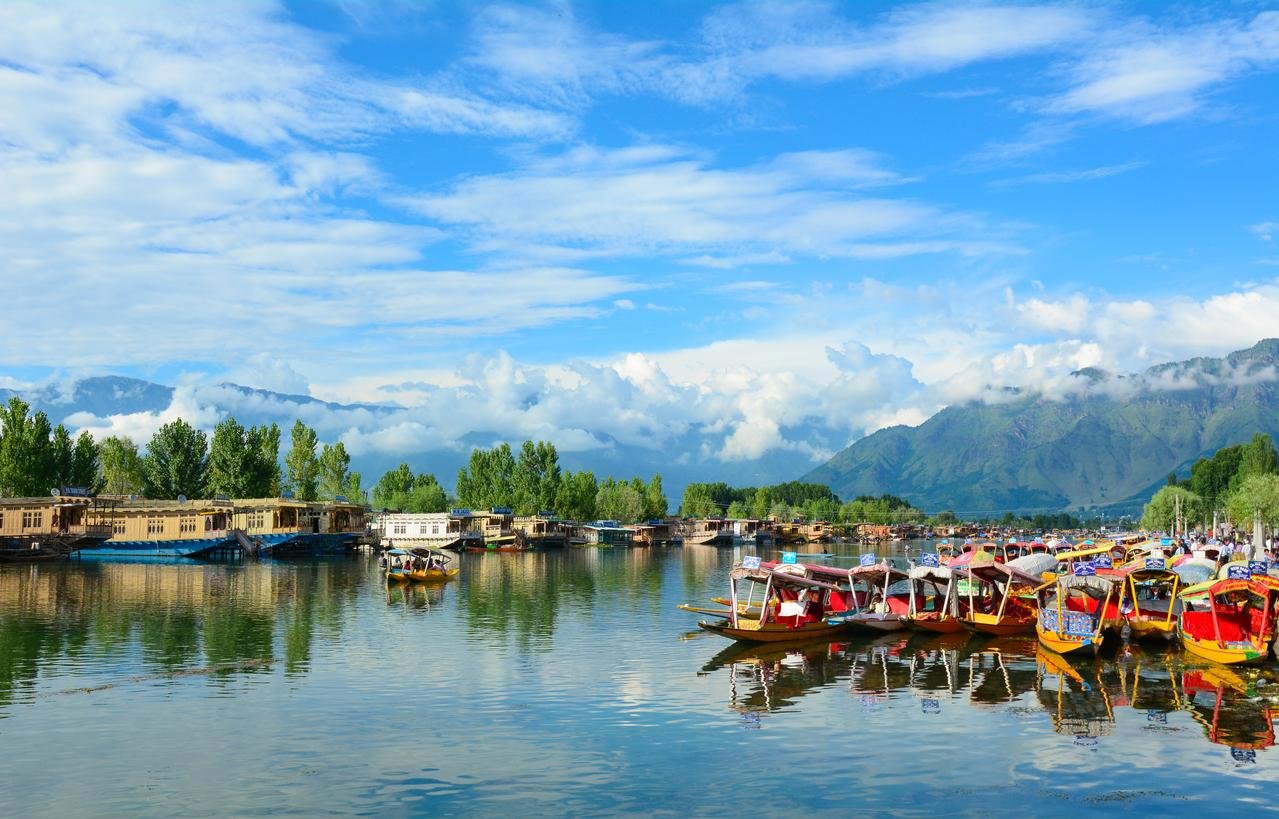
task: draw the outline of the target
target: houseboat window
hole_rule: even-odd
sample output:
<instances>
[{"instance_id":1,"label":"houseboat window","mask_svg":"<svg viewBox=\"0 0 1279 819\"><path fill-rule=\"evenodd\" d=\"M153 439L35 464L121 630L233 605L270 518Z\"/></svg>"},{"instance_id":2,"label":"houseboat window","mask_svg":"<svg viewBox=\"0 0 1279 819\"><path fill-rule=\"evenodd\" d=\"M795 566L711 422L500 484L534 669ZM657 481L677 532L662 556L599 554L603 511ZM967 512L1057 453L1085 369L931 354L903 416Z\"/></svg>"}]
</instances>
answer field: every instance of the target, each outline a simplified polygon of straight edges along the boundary
<instances>
[{"instance_id":1,"label":"houseboat window","mask_svg":"<svg viewBox=\"0 0 1279 819\"><path fill-rule=\"evenodd\" d=\"M156 519L148 518L147 529L148 535L162 534L164 530L164 523L163 519Z\"/></svg>"},{"instance_id":2,"label":"houseboat window","mask_svg":"<svg viewBox=\"0 0 1279 819\"><path fill-rule=\"evenodd\" d=\"M112 527L113 534L124 534L126 530L126 522L123 520L117 520L113 522Z\"/></svg>"},{"instance_id":3,"label":"houseboat window","mask_svg":"<svg viewBox=\"0 0 1279 819\"><path fill-rule=\"evenodd\" d=\"M4 517L3 513L0 513L0 529L2 529L4 525Z\"/></svg>"},{"instance_id":4,"label":"houseboat window","mask_svg":"<svg viewBox=\"0 0 1279 819\"><path fill-rule=\"evenodd\" d=\"M23 512L22 525L24 529L31 528L38 528L42 526L43 512Z\"/></svg>"},{"instance_id":5,"label":"houseboat window","mask_svg":"<svg viewBox=\"0 0 1279 819\"><path fill-rule=\"evenodd\" d=\"M403 535L407 533L407 524L393 524L393 534Z\"/></svg>"},{"instance_id":6,"label":"houseboat window","mask_svg":"<svg viewBox=\"0 0 1279 819\"><path fill-rule=\"evenodd\" d=\"M180 533L193 533L197 531L196 520L194 517L189 517L180 519Z\"/></svg>"},{"instance_id":7,"label":"houseboat window","mask_svg":"<svg viewBox=\"0 0 1279 819\"><path fill-rule=\"evenodd\" d=\"M437 524L432 526L432 534L440 534L440 526Z\"/></svg>"}]
</instances>

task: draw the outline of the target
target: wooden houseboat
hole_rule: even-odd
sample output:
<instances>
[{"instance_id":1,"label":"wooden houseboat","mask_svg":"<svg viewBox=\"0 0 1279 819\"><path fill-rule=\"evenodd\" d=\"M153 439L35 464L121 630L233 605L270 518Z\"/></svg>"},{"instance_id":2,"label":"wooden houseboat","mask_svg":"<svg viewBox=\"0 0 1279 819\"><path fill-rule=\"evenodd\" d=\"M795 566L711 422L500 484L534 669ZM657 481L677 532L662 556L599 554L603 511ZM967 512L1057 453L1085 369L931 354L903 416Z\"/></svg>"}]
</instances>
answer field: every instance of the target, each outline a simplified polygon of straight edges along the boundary
<instances>
[{"instance_id":1,"label":"wooden houseboat","mask_svg":"<svg viewBox=\"0 0 1279 819\"><path fill-rule=\"evenodd\" d=\"M341 553L354 546L365 534L365 507L343 500L332 502L307 502L288 497L239 499L234 500L233 528L238 531L259 555L276 557L331 554Z\"/></svg>"},{"instance_id":2,"label":"wooden houseboat","mask_svg":"<svg viewBox=\"0 0 1279 819\"><path fill-rule=\"evenodd\" d=\"M570 525L555 516L553 512L545 511L536 515L514 516L513 528L530 548L556 548L568 546Z\"/></svg>"},{"instance_id":3,"label":"wooden houseboat","mask_svg":"<svg viewBox=\"0 0 1279 819\"><path fill-rule=\"evenodd\" d=\"M634 531L634 544L641 546L651 546L675 544L680 542L678 524L673 521L654 519L631 527Z\"/></svg>"},{"instance_id":4,"label":"wooden houseboat","mask_svg":"<svg viewBox=\"0 0 1279 819\"><path fill-rule=\"evenodd\" d=\"M201 558L226 557L239 550L231 525L233 506L228 499L160 500L131 497L100 505L92 514L94 521L110 530L110 539L94 547L80 550L83 557L162 557Z\"/></svg>"},{"instance_id":5,"label":"wooden houseboat","mask_svg":"<svg viewBox=\"0 0 1279 819\"><path fill-rule=\"evenodd\" d=\"M61 557L81 549L93 548L112 536L110 525L101 521L96 514L103 504L83 490L64 488L45 497L0 499L0 559L9 562L24 562Z\"/></svg>"},{"instance_id":6,"label":"wooden houseboat","mask_svg":"<svg viewBox=\"0 0 1279 819\"><path fill-rule=\"evenodd\" d=\"M733 546L733 533L732 522L722 518L707 518L690 521L684 536L685 544L692 544L720 546Z\"/></svg>"}]
</instances>

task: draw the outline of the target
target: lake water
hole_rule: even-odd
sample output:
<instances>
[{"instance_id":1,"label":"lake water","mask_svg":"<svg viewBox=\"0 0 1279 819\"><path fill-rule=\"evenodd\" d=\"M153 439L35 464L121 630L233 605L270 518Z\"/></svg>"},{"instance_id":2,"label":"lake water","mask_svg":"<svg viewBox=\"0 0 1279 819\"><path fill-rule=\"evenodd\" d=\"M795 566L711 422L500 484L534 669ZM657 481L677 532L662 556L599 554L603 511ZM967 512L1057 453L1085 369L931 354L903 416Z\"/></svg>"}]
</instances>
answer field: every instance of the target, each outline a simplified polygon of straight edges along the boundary
<instances>
[{"instance_id":1,"label":"lake water","mask_svg":"<svg viewBox=\"0 0 1279 819\"><path fill-rule=\"evenodd\" d=\"M221 565L93 562L0 569L0 816L255 814L710 814L1089 814L1125 810L1217 813L1279 806L1279 763L1271 720L1279 715L1279 668L1228 669L1169 654L1136 654L1070 663L1037 650L1035 640L962 640L907 635L783 649L745 650L695 627L697 618L675 606L721 594L739 550L690 546L682 548L464 555L460 580L438 587L386 588L373 558Z\"/></svg>"}]
</instances>

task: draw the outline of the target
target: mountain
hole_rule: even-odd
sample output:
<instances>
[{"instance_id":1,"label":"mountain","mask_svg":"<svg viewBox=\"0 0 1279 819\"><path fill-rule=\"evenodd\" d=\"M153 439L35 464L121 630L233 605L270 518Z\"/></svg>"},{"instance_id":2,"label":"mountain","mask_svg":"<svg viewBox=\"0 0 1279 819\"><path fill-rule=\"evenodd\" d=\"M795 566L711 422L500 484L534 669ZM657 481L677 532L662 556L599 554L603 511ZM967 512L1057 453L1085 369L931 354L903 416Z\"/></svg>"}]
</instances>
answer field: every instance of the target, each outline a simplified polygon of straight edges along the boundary
<instances>
[{"instance_id":1,"label":"mountain","mask_svg":"<svg viewBox=\"0 0 1279 819\"><path fill-rule=\"evenodd\" d=\"M1169 471L1185 475L1195 460L1263 431L1279 439L1279 340L1269 339L1220 359L1200 358L1152 367L1140 375L1116 376L1094 368L1074 373L1068 388L1053 396L1011 393L1001 402L975 402L947 407L917 427L888 427L856 442L802 479L827 484L842 497L889 492L910 499L916 506L931 511L951 509L962 515L1088 508L1137 509L1164 483Z\"/></svg>"}]
</instances>

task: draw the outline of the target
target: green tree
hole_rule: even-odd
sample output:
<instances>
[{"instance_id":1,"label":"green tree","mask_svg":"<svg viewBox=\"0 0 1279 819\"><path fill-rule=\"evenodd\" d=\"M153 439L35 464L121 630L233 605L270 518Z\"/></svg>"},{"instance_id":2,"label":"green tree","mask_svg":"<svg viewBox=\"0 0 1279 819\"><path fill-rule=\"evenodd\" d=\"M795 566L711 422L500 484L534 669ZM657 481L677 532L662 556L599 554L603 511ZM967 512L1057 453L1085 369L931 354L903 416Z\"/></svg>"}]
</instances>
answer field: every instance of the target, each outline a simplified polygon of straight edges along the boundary
<instances>
[{"instance_id":1,"label":"green tree","mask_svg":"<svg viewBox=\"0 0 1279 819\"><path fill-rule=\"evenodd\" d=\"M181 495L190 498L200 497L204 494L208 457L208 441L204 432L194 428L182 419L176 419L158 429L148 445L146 455L142 458L143 488L148 497L159 499L173 499Z\"/></svg>"},{"instance_id":2,"label":"green tree","mask_svg":"<svg viewBox=\"0 0 1279 819\"><path fill-rule=\"evenodd\" d=\"M1141 519L1141 526L1147 530L1169 531L1174 527L1177 502L1179 498L1182 519L1188 523L1202 520L1206 506L1204 500L1197 494L1178 486L1165 486L1158 491L1144 507Z\"/></svg>"},{"instance_id":3,"label":"green tree","mask_svg":"<svg viewBox=\"0 0 1279 819\"><path fill-rule=\"evenodd\" d=\"M417 513L443 512L447 510L447 495L434 475L422 473L415 476L407 462L400 465L384 474L375 485L372 494L373 505L377 508Z\"/></svg>"},{"instance_id":4,"label":"green tree","mask_svg":"<svg viewBox=\"0 0 1279 819\"><path fill-rule=\"evenodd\" d=\"M575 473L567 472L562 476L554 505L556 513L563 518L580 521L589 521L597 519L596 501L598 490L596 478L592 472L584 470Z\"/></svg>"},{"instance_id":5,"label":"green tree","mask_svg":"<svg viewBox=\"0 0 1279 819\"><path fill-rule=\"evenodd\" d=\"M317 436L314 430L308 427L300 420L296 420L291 432L291 447L285 458L286 475L287 485L296 499L306 501L316 501L319 466L317 454Z\"/></svg>"},{"instance_id":6,"label":"green tree","mask_svg":"<svg viewBox=\"0 0 1279 819\"><path fill-rule=\"evenodd\" d=\"M457 482L457 494L462 505L471 508L488 509L513 506L515 492L514 488L515 458L509 445L503 443L490 450L476 449L471 452L468 466L459 470Z\"/></svg>"},{"instance_id":7,"label":"green tree","mask_svg":"<svg viewBox=\"0 0 1279 819\"><path fill-rule=\"evenodd\" d=\"M1243 479L1229 497L1226 506L1228 514L1237 527L1250 532L1255 511L1261 511L1263 522L1272 527L1279 523L1279 475L1272 473L1250 475Z\"/></svg>"},{"instance_id":8,"label":"green tree","mask_svg":"<svg viewBox=\"0 0 1279 819\"><path fill-rule=\"evenodd\" d=\"M361 504L367 504L368 500L367 494L363 488L362 483L362 474L358 471L349 471L341 495L346 498L349 502Z\"/></svg>"},{"instance_id":9,"label":"green tree","mask_svg":"<svg viewBox=\"0 0 1279 819\"><path fill-rule=\"evenodd\" d=\"M247 489L253 478L251 461L257 456L249 448L247 430L232 416L215 425L209 446L208 469L206 486L208 493L216 495L221 494L233 498L246 498L256 496Z\"/></svg>"},{"instance_id":10,"label":"green tree","mask_svg":"<svg viewBox=\"0 0 1279 819\"><path fill-rule=\"evenodd\" d=\"M142 460L137 445L126 437L113 436L103 439L100 449L100 470L99 483L104 493L116 495L128 495L141 493L143 486L143 475Z\"/></svg>"},{"instance_id":11,"label":"green tree","mask_svg":"<svg viewBox=\"0 0 1279 819\"><path fill-rule=\"evenodd\" d=\"M726 512L726 517L733 519L745 519L750 517L750 511L746 504L740 501L734 501L728 508Z\"/></svg>"},{"instance_id":12,"label":"green tree","mask_svg":"<svg viewBox=\"0 0 1279 819\"><path fill-rule=\"evenodd\" d=\"M525 441L516 460L512 479L514 501L513 505L517 514L533 514L553 507L561 478L561 470L558 463L558 454L553 444L542 441L537 442Z\"/></svg>"},{"instance_id":13,"label":"green tree","mask_svg":"<svg viewBox=\"0 0 1279 819\"><path fill-rule=\"evenodd\" d=\"M679 514L683 517L702 518L714 516L722 513L726 507L721 505L714 498L712 485L701 483L691 483L686 486L680 507Z\"/></svg>"},{"instance_id":14,"label":"green tree","mask_svg":"<svg viewBox=\"0 0 1279 819\"><path fill-rule=\"evenodd\" d=\"M1246 444L1242 448L1239 466L1234 478L1233 485L1237 486L1251 476L1279 473L1279 456L1276 452L1272 439L1269 435L1258 433Z\"/></svg>"},{"instance_id":15,"label":"green tree","mask_svg":"<svg viewBox=\"0 0 1279 819\"><path fill-rule=\"evenodd\" d=\"M71 468L68 485L78 487L84 487L95 493L102 491L98 478L100 457L99 449L92 435L87 431L82 431L76 439L72 456Z\"/></svg>"},{"instance_id":16,"label":"green tree","mask_svg":"<svg viewBox=\"0 0 1279 819\"><path fill-rule=\"evenodd\" d=\"M248 463L250 478L246 483L244 497L275 497L279 495L281 482L280 453L281 430L277 424L273 423L268 426L264 424L250 428L246 433L246 445L251 454Z\"/></svg>"},{"instance_id":17,"label":"green tree","mask_svg":"<svg viewBox=\"0 0 1279 819\"><path fill-rule=\"evenodd\" d=\"M1232 483L1238 471L1243 452L1242 444L1219 449L1212 457L1200 459L1192 466L1189 489L1204 499L1214 509L1223 508Z\"/></svg>"},{"instance_id":18,"label":"green tree","mask_svg":"<svg viewBox=\"0 0 1279 819\"><path fill-rule=\"evenodd\" d=\"M633 523L640 519L644 511L643 495L630 482L618 481L611 476L599 484L596 497L596 512L602 519L615 520L625 523Z\"/></svg>"},{"instance_id":19,"label":"green tree","mask_svg":"<svg viewBox=\"0 0 1279 819\"><path fill-rule=\"evenodd\" d=\"M666 517L668 509L668 502L663 489L662 478L660 474L654 474L644 489L644 515L646 519L660 519Z\"/></svg>"},{"instance_id":20,"label":"green tree","mask_svg":"<svg viewBox=\"0 0 1279 819\"><path fill-rule=\"evenodd\" d=\"M318 461L318 477L317 486L318 498L322 500L332 500L339 496L344 496L349 487L349 473L350 458L342 441L331 444L323 444Z\"/></svg>"},{"instance_id":21,"label":"green tree","mask_svg":"<svg viewBox=\"0 0 1279 819\"><path fill-rule=\"evenodd\" d=\"M52 430L47 416L41 411L29 416L29 406L15 395L0 411L0 493L9 496L29 496L46 495L57 481L58 476L52 440Z\"/></svg>"},{"instance_id":22,"label":"green tree","mask_svg":"<svg viewBox=\"0 0 1279 819\"><path fill-rule=\"evenodd\" d=\"M55 487L72 486L71 480L74 456L74 444L69 431L65 425L61 423L54 427L51 442L52 481L50 488Z\"/></svg>"}]
</instances>

